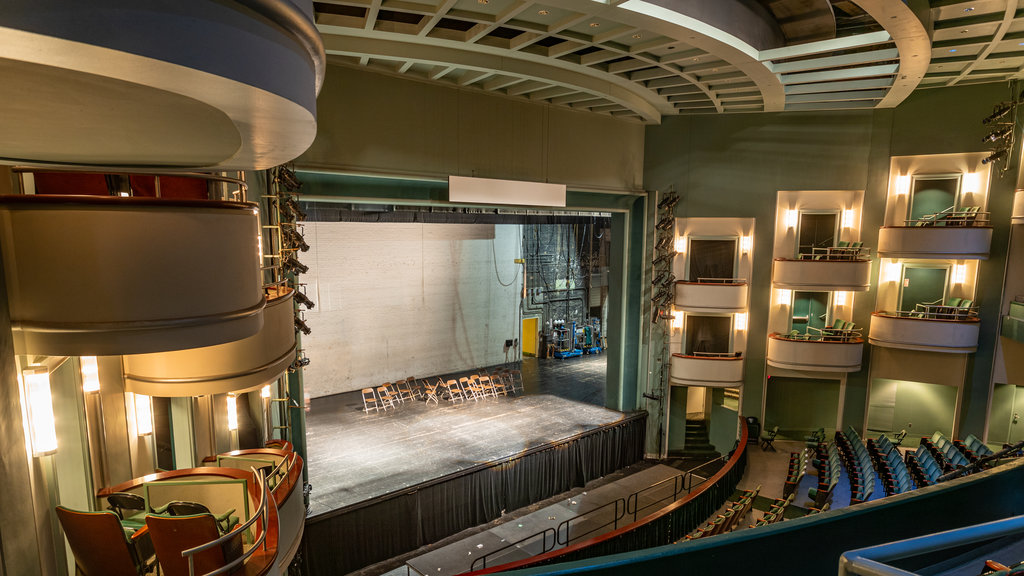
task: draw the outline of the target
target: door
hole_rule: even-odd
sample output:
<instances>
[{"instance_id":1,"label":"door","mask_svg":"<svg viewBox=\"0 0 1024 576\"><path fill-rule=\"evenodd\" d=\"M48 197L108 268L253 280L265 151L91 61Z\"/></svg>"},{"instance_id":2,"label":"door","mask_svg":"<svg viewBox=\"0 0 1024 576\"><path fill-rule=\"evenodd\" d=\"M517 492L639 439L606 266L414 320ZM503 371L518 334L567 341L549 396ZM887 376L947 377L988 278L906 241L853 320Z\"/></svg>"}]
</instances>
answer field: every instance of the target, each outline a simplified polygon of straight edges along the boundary
<instances>
[{"instance_id":1,"label":"door","mask_svg":"<svg viewBox=\"0 0 1024 576\"><path fill-rule=\"evenodd\" d=\"M688 281L695 282L702 278L715 279L730 279L735 277L736 251L736 239L707 239L691 238L689 244L689 268Z\"/></svg>"},{"instance_id":2,"label":"door","mask_svg":"<svg viewBox=\"0 0 1024 576\"><path fill-rule=\"evenodd\" d=\"M1013 411L1011 415L1009 437L1008 442L1012 444L1019 442L1024 441L1024 387L1016 387L1014 396Z\"/></svg>"},{"instance_id":3,"label":"door","mask_svg":"<svg viewBox=\"0 0 1024 576\"><path fill-rule=\"evenodd\" d=\"M812 255L814 248L825 248L834 246L836 242L838 217L837 212L817 213L805 213L801 212L798 239L798 254Z\"/></svg>"},{"instance_id":4,"label":"door","mask_svg":"<svg viewBox=\"0 0 1024 576\"><path fill-rule=\"evenodd\" d=\"M905 311L913 311L917 303L940 302L944 301L948 272L948 268L924 267L917 267L905 266L903 270L903 278L901 283L900 310Z\"/></svg>"},{"instance_id":5,"label":"door","mask_svg":"<svg viewBox=\"0 0 1024 576\"><path fill-rule=\"evenodd\" d=\"M914 220L941 212L955 205L960 181L958 176L938 176L936 177L915 177L913 184L909 219Z\"/></svg>"},{"instance_id":6,"label":"door","mask_svg":"<svg viewBox=\"0 0 1024 576\"><path fill-rule=\"evenodd\" d=\"M819 332L812 330L808 333L808 327L821 329L825 327L830 319L828 315L829 292L815 292L797 291L793 293L792 320L791 327L802 334L815 334Z\"/></svg>"},{"instance_id":7,"label":"door","mask_svg":"<svg viewBox=\"0 0 1024 576\"><path fill-rule=\"evenodd\" d=\"M717 353L728 353L731 349L731 318L727 316L702 316L686 314L684 353L690 355L696 352Z\"/></svg>"},{"instance_id":8,"label":"door","mask_svg":"<svg viewBox=\"0 0 1024 576\"><path fill-rule=\"evenodd\" d=\"M521 327L522 339L522 354L525 356L536 357L538 352L537 348L538 340L537 336L538 332L538 318L534 317L532 318L523 318Z\"/></svg>"}]
</instances>

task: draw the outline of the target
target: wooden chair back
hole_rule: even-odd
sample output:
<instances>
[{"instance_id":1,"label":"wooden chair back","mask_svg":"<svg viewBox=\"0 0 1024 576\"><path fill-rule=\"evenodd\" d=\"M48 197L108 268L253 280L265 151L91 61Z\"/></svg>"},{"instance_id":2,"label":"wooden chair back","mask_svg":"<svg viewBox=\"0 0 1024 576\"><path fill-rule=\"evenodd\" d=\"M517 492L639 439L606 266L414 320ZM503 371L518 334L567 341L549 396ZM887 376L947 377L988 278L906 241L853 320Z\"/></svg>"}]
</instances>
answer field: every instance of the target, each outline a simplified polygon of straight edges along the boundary
<instances>
[{"instance_id":1,"label":"wooden chair back","mask_svg":"<svg viewBox=\"0 0 1024 576\"><path fill-rule=\"evenodd\" d=\"M79 574L83 576L139 576L140 572L137 558L126 538L124 530L117 515L111 511L83 512L57 506L56 512L74 555Z\"/></svg>"},{"instance_id":2,"label":"wooden chair back","mask_svg":"<svg viewBox=\"0 0 1024 576\"><path fill-rule=\"evenodd\" d=\"M182 551L214 541L220 536L216 520L208 513L188 516L164 516L150 515L145 518L159 563L165 576L190 576L188 558L182 556ZM193 555L194 574L205 574L222 567L227 563L223 550L218 545Z\"/></svg>"}]
</instances>

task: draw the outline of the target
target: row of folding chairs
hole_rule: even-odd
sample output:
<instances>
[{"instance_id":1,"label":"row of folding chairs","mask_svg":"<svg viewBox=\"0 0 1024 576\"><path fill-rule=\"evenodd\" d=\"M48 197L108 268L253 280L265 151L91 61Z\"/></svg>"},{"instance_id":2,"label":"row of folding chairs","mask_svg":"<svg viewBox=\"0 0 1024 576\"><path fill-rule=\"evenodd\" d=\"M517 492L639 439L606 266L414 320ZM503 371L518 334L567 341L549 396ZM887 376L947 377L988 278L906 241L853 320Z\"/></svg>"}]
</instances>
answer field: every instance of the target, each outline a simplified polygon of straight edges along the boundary
<instances>
[{"instance_id":1,"label":"row of folding chairs","mask_svg":"<svg viewBox=\"0 0 1024 576\"><path fill-rule=\"evenodd\" d=\"M786 479L784 483L783 497L787 497L794 492L805 474L810 452L807 448L799 452L791 452Z\"/></svg>"},{"instance_id":2,"label":"row of folding chairs","mask_svg":"<svg viewBox=\"0 0 1024 576\"><path fill-rule=\"evenodd\" d=\"M364 388L361 392L365 412L395 409L400 404L413 400L425 398L423 387L413 376L394 382L388 382L373 388Z\"/></svg>"},{"instance_id":3,"label":"row of folding chairs","mask_svg":"<svg viewBox=\"0 0 1024 576\"><path fill-rule=\"evenodd\" d=\"M818 481L817 486L810 488L807 496L814 501L816 507L820 509L828 506L832 494L839 481L841 470L841 464L837 444L820 442L816 450L816 457L811 463L818 471Z\"/></svg>"},{"instance_id":4,"label":"row of folding chairs","mask_svg":"<svg viewBox=\"0 0 1024 576\"><path fill-rule=\"evenodd\" d=\"M753 503L762 486L758 486L753 490L743 491L738 499L726 503L724 513L715 516L691 534L686 536L685 541L729 532L736 528L750 512L753 507Z\"/></svg>"}]
</instances>

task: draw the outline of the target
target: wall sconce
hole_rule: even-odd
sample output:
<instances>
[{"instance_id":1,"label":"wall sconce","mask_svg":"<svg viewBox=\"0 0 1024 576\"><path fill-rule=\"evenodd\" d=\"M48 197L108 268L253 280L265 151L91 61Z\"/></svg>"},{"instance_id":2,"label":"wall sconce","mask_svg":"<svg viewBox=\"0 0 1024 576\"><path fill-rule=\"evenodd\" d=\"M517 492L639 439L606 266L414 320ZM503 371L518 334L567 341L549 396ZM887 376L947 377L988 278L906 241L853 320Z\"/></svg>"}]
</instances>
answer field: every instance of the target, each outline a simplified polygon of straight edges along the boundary
<instances>
[{"instance_id":1,"label":"wall sconce","mask_svg":"<svg viewBox=\"0 0 1024 576\"><path fill-rule=\"evenodd\" d=\"M269 384L264 386L261 390L261 398L265 399L269 399L271 395L270 385Z\"/></svg>"},{"instance_id":2,"label":"wall sconce","mask_svg":"<svg viewBox=\"0 0 1024 576\"><path fill-rule=\"evenodd\" d=\"M238 427L237 410L237 398L233 395L229 395L226 397L227 411L227 417L228 429L231 431L237 431Z\"/></svg>"},{"instance_id":3,"label":"wall sconce","mask_svg":"<svg viewBox=\"0 0 1024 576\"><path fill-rule=\"evenodd\" d=\"M687 244L687 236L678 236L674 241L674 248L675 252L681 254L686 252Z\"/></svg>"},{"instance_id":4,"label":"wall sconce","mask_svg":"<svg viewBox=\"0 0 1024 576\"><path fill-rule=\"evenodd\" d=\"M794 209L789 209L785 211L785 222L786 228L795 228L799 221L799 211Z\"/></svg>"},{"instance_id":5,"label":"wall sconce","mask_svg":"<svg viewBox=\"0 0 1024 576\"><path fill-rule=\"evenodd\" d=\"M854 228L855 211L852 209L844 209L842 212L842 228Z\"/></svg>"},{"instance_id":6,"label":"wall sconce","mask_svg":"<svg viewBox=\"0 0 1024 576\"><path fill-rule=\"evenodd\" d=\"M737 331L741 331L746 330L747 326L747 319L748 321L747 313L738 313L734 315L734 327Z\"/></svg>"},{"instance_id":7,"label":"wall sconce","mask_svg":"<svg viewBox=\"0 0 1024 576\"><path fill-rule=\"evenodd\" d=\"M833 304L838 307L842 306L846 306L848 299L848 293L844 291L838 291L833 293Z\"/></svg>"},{"instance_id":8,"label":"wall sconce","mask_svg":"<svg viewBox=\"0 0 1024 576\"><path fill-rule=\"evenodd\" d=\"M895 185L895 194L899 196L904 196L909 194L911 181L910 175L903 174L896 176Z\"/></svg>"},{"instance_id":9,"label":"wall sconce","mask_svg":"<svg viewBox=\"0 0 1024 576\"><path fill-rule=\"evenodd\" d=\"M139 394L135 394L136 423L138 436L145 436L153 433L153 427L152 408L149 396Z\"/></svg>"},{"instance_id":10,"label":"wall sconce","mask_svg":"<svg viewBox=\"0 0 1024 576\"><path fill-rule=\"evenodd\" d=\"M952 276L952 280L954 284L964 284L966 281L966 264L955 264L953 267Z\"/></svg>"},{"instance_id":11,"label":"wall sconce","mask_svg":"<svg viewBox=\"0 0 1024 576\"><path fill-rule=\"evenodd\" d=\"M739 247L742 253L749 253L752 249L752 245L753 239L752 235L745 235L740 237Z\"/></svg>"},{"instance_id":12,"label":"wall sconce","mask_svg":"<svg viewBox=\"0 0 1024 576\"><path fill-rule=\"evenodd\" d=\"M57 441L48 369L44 366L34 366L23 370L23 379L25 388L32 450L34 456L40 456L53 453L57 450Z\"/></svg>"},{"instance_id":13,"label":"wall sconce","mask_svg":"<svg viewBox=\"0 0 1024 576\"><path fill-rule=\"evenodd\" d=\"M776 289L776 299L780 305L788 306L791 301L791 290L787 289Z\"/></svg>"},{"instance_id":14,"label":"wall sconce","mask_svg":"<svg viewBox=\"0 0 1024 576\"><path fill-rule=\"evenodd\" d=\"M962 192L966 194L973 194L979 192L980 188L980 174L974 172L963 173L961 186L962 188Z\"/></svg>"},{"instance_id":15,"label":"wall sconce","mask_svg":"<svg viewBox=\"0 0 1024 576\"><path fill-rule=\"evenodd\" d=\"M898 282L901 276L902 268L898 262L888 262L883 265L882 282Z\"/></svg>"},{"instance_id":16,"label":"wall sconce","mask_svg":"<svg viewBox=\"0 0 1024 576\"><path fill-rule=\"evenodd\" d=\"M83 382L83 391L86 393L92 393L99 392L100 388L100 383L98 375L98 365L96 356L84 356L80 358L82 382Z\"/></svg>"},{"instance_id":17,"label":"wall sconce","mask_svg":"<svg viewBox=\"0 0 1024 576\"><path fill-rule=\"evenodd\" d=\"M683 325L683 313L679 311L673 311L673 317L671 321L671 325L672 329L681 329Z\"/></svg>"}]
</instances>

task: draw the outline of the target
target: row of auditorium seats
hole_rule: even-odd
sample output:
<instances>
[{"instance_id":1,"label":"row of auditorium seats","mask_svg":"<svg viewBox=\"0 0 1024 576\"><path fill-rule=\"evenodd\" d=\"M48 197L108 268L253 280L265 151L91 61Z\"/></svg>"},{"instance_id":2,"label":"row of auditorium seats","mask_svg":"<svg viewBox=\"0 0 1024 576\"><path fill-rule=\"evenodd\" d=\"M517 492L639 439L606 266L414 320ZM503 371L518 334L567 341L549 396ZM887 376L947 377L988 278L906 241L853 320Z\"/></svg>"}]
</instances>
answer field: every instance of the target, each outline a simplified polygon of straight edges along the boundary
<instances>
[{"instance_id":1,"label":"row of auditorium seats","mask_svg":"<svg viewBox=\"0 0 1024 576\"><path fill-rule=\"evenodd\" d=\"M816 449L816 456L812 463L818 472L818 485L809 489L808 495L814 502L816 508L821 509L828 505L833 492L839 481L841 470L840 458L836 443L820 442Z\"/></svg>"},{"instance_id":2,"label":"row of auditorium seats","mask_svg":"<svg viewBox=\"0 0 1024 576\"><path fill-rule=\"evenodd\" d=\"M904 460L899 451L886 435L882 434L878 439L869 439L867 445L878 474L881 478L886 495L900 494L916 488L911 480L911 475Z\"/></svg>"},{"instance_id":3,"label":"row of auditorium seats","mask_svg":"<svg viewBox=\"0 0 1024 576\"><path fill-rule=\"evenodd\" d=\"M856 430L852 426L848 426L844 432L836 431L835 440L838 445L840 456L843 460L846 467L850 484L851 496L851 504L855 504L869 500L873 494L876 478L870 455Z\"/></svg>"},{"instance_id":4,"label":"row of auditorium seats","mask_svg":"<svg viewBox=\"0 0 1024 576\"><path fill-rule=\"evenodd\" d=\"M805 449L799 452L791 452L786 479L784 483L784 487L783 496L786 497L795 492L798 485L805 474L808 461L809 450Z\"/></svg>"},{"instance_id":5,"label":"row of auditorium seats","mask_svg":"<svg viewBox=\"0 0 1024 576\"><path fill-rule=\"evenodd\" d=\"M735 500L726 503L724 513L716 516L697 529L691 534L686 536L685 541L730 532L740 525L753 508L754 500L760 491L761 486L757 486L754 490L748 490L742 491L740 497Z\"/></svg>"},{"instance_id":6,"label":"row of auditorium seats","mask_svg":"<svg viewBox=\"0 0 1024 576\"><path fill-rule=\"evenodd\" d=\"M925 446L942 466L944 470L949 471L962 466L966 466L972 461L966 456L965 456L955 444L947 439L941 432L937 431L929 438L921 438L921 445Z\"/></svg>"},{"instance_id":7,"label":"row of auditorium seats","mask_svg":"<svg viewBox=\"0 0 1024 576\"><path fill-rule=\"evenodd\" d=\"M907 454L907 463L917 486L922 487L935 484L943 473L942 467L935 459L931 452L923 444L918 447L916 452Z\"/></svg>"},{"instance_id":8,"label":"row of auditorium seats","mask_svg":"<svg viewBox=\"0 0 1024 576\"><path fill-rule=\"evenodd\" d=\"M957 440L953 440L954 445L962 452L973 462L993 454L992 450L973 434L969 434L963 441Z\"/></svg>"},{"instance_id":9,"label":"row of auditorium seats","mask_svg":"<svg viewBox=\"0 0 1024 576\"><path fill-rule=\"evenodd\" d=\"M790 494L787 498L779 499L774 499L768 509L750 528L754 528L782 521L784 518L785 511L789 505L795 500L795 494Z\"/></svg>"}]
</instances>

